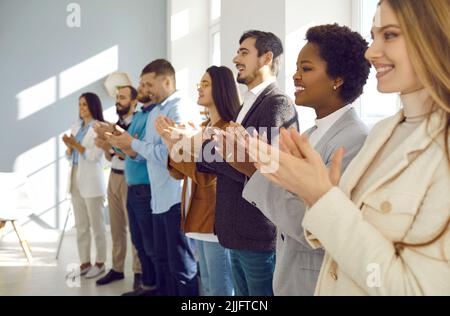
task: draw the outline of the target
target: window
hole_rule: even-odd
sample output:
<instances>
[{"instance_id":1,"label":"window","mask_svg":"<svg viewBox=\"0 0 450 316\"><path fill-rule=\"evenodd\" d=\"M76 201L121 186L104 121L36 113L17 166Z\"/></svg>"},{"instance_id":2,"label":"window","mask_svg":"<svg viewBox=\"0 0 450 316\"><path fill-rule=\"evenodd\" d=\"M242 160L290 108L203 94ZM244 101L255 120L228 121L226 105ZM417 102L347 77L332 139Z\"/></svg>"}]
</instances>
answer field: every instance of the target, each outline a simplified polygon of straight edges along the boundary
<instances>
[{"instance_id":1,"label":"window","mask_svg":"<svg viewBox=\"0 0 450 316\"><path fill-rule=\"evenodd\" d=\"M371 128L379 121L398 112L401 106L400 99L397 94L386 94L378 92L377 87L376 70L372 67L366 86L364 88L364 92L356 106L358 109L362 120ZM354 16L357 17L354 23L356 28L369 43L369 46L372 42L370 34L373 19L379 0L354 0Z\"/></svg>"},{"instance_id":2,"label":"window","mask_svg":"<svg viewBox=\"0 0 450 316\"><path fill-rule=\"evenodd\" d=\"M210 20L209 24L210 58L210 64L212 65L221 66L221 39L220 28L221 6L221 0L210 0Z\"/></svg>"},{"instance_id":3,"label":"window","mask_svg":"<svg viewBox=\"0 0 450 316\"><path fill-rule=\"evenodd\" d=\"M212 65L220 66L221 64L221 60L220 41L220 31L219 31L212 34Z\"/></svg>"},{"instance_id":4,"label":"window","mask_svg":"<svg viewBox=\"0 0 450 316\"><path fill-rule=\"evenodd\" d=\"M214 21L219 19L221 15L221 0L210 0L210 17L211 21Z\"/></svg>"}]
</instances>

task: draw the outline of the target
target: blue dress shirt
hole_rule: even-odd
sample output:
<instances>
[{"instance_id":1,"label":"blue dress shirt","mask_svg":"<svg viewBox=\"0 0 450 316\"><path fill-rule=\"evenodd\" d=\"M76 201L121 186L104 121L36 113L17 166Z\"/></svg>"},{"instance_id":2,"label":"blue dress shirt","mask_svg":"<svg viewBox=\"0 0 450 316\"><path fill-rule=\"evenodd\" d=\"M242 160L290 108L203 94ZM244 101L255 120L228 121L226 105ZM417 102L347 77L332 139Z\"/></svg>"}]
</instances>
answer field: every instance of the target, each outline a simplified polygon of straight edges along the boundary
<instances>
[{"instance_id":1,"label":"blue dress shirt","mask_svg":"<svg viewBox=\"0 0 450 316\"><path fill-rule=\"evenodd\" d=\"M86 127L84 121L82 122L81 127L77 133L75 137L76 141L81 144L81 143L90 127L92 127L94 120L91 120L91 121ZM72 152L72 159L73 165L78 165L79 157L79 153L78 151L74 149ZM84 153L83 156L84 158Z\"/></svg>"},{"instance_id":2,"label":"blue dress shirt","mask_svg":"<svg viewBox=\"0 0 450 316\"><path fill-rule=\"evenodd\" d=\"M167 212L172 206L181 202L182 181L176 180L171 177L167 169L168 151L162 139L156 131L155 122L158 117L162 115L167 117L178 123L190 121L199 124L201 120L198 106L189 100L182 97L178 90L162 102L156 105L149 114L147 120L145 136L143 140L134 139L132 143L132 149L139 154L136 160L147 160L147 166L152 197L151 200L151 207L154 214L161 214Z\"/></svg>"}]
</instances>

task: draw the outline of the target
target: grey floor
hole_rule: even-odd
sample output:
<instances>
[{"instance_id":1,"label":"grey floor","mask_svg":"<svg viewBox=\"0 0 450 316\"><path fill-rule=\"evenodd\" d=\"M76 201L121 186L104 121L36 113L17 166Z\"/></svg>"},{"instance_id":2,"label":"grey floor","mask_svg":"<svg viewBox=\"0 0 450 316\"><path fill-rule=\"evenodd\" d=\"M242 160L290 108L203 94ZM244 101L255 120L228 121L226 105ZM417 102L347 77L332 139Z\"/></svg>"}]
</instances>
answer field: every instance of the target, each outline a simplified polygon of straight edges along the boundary
<instances>
[{"instance_id":1,"label":"grey floor","mask_svg":"<svg viewBox=\"0 0 450 316\"><path fill-rule=\"evenodd\" d=\"M0 241L0 296L29 296L33 295L44 296L117 296L124 292L131 290L133 281L133 274L131 270L131 247L128 247L128 251L125 268L125 279L105 286L96 286L95 279L88 280L83 277L72 280L66 280L67 271L79 264L76 243L76 235L74 230L69 231L64 238L59 258L55 259L59 232L52 230L42 230L37 233L33 231L33 236L28 236L33 256L33 262L29 265L13 232L7 233ZM106 267L107 272L111 266L111 243L110 234L108 231L108 259ZM92 249L92 257L95 258L95 253Z\"/></svg>"}]
</instances>

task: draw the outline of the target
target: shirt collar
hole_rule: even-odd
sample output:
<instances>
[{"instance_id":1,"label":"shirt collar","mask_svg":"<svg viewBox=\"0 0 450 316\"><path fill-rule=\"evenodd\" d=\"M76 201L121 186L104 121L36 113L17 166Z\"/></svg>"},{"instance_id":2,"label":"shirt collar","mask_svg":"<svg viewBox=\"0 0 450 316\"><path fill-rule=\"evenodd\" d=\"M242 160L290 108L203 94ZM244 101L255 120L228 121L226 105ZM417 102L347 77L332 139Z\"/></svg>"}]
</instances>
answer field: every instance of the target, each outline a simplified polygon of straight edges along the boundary
<instances>
[{"instance_id":1,"label":"shirt collar","mask_svg":"<svg viewBox=\"0 0 450 316\"><path fill-rule=\"evenodd\" d=\"M250 92L256 96L257 96L271 84L276 82L276 78L273 78L273 77L269 79L265 81L264 81L249 91Z\"/></svg>"},{"instance_id":2,"label":"shirt collar","mask_svg":"<svg viewBox=\"0 0 450 316\"><path fill-rule=\"evenodd\" d=\"M93 126L93 125L95 121L93 118L88 124L88 125L85 126L84 121L85 120L81 120L80 124L81 128L87 128Z\"/></svg>"},{"instance_id":3,"label":"shirt collar","mask_svg":"<svg viewBox=\"0 0 450 316\"><path fill-rule=\"evenodd\" d=\"M332 113L325 117L320 119L316 119L315 122L318 129L330 128L340 117L353 107L352 104L349 104Z\"/></svg>"},{"instance_id":4,"label":"shirt collar","mask_svg":"<svg viewBox=\"0 0 450 316\"><path fill-rule=\"evenodd\" d=\"M171 101L177 98L179 98L180 94L180 92L181 91L177 90L173 93L163 101L160 104L159 102L159 106L163 107L169 103Z\"/></svg>"},{"instance_id":5,"label":"shirt collar","mask_svg":"<svg viewBox=\"0 0 450 316\"><path fill-rule=\"evenodd\" d=\"M133 115L130 115L126 118L124 120L122 119L119 120L120 123L125 125L129 125L131 122L133 118L134 114L133 112Z\"/></svg>"},{"instance_id":6,"label":"shirt collar","mask_svg":"<svg viewBox=\"0 0 450 316\"><path fill-rule=\"evenodd\" d=\"M154 109L157 104L152 104L145 107L142 107L141 110L141 112L146 113L146 112L150 112L153 108Z\"/></svg>"}]
</instances>

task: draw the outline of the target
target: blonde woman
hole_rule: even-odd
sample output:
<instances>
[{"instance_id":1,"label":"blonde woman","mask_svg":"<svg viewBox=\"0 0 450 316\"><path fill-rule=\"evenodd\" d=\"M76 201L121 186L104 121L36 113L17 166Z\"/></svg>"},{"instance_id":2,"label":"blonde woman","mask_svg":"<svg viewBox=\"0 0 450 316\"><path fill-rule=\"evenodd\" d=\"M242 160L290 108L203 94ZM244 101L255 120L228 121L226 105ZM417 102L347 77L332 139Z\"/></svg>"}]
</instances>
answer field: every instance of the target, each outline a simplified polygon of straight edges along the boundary
<instances>
[{"instance_id":1,"label":"blonde woman","mask_svg":"<svg viewBox=\"0 0 450 316\"><path fill-rule=\"evenodd\" d=\"M249 150L252 158L259 160L256 166L264 171L270 160L279 164L275 172L263 175L299 196L309 207L302 223L307 237L313 246L325 248L326 254L316 289L316 295L450 295L450 150L449 146L450 98L450 77L448 65L450 58L449 22L450 2L439 0L416 1L408 0L382 0L379 5L372 30L373 42L365 56L377 68L378 90L384 93L400 92L403 108L398 114L381 122L374 127L361 151L351 163L340 181L340 164L344 150L340 149L336 154L328 171L319 155L309 144L306 136L301 136L295 131L283 131L280 145L284 153L254 138L250 140Z\"/></svg>"}]
</instances>

